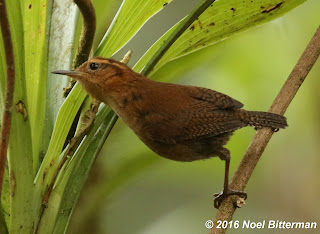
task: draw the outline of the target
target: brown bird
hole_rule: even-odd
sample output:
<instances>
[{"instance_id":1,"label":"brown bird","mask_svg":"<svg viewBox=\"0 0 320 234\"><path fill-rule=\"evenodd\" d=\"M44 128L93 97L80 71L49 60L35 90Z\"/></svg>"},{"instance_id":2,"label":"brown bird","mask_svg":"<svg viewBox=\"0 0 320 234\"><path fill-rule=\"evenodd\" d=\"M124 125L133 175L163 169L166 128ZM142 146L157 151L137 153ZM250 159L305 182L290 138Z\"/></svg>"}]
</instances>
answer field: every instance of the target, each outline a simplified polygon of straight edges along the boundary
<instances>
[{"instance_id":1,"label":"brown bird","mask_svg":"<svg viewBox=\"0 0 320 234\"><path fill-rule=\"evenodd\" d=\"M229 189L228 180L230 157L230 151L224 147L235 130L247 126L258 128L268 127L274 129L285 128L287 125L285 117L274 113L242 110L243 104L227 95L208 89L199 87L166 83L151 80L136 72L126 65L111 59L97 57L89 60L73 71L59 70L52 73L66 75L77 79L90 95L110 106L148 147L160 156L177 161L192 161L210 158L216 156L225 161L225 169L224 188L222 192L216 195L214 204L217 209L223 200L229 195L237 195L247 197L246 193Z\"/></svg>"}]
</instances>

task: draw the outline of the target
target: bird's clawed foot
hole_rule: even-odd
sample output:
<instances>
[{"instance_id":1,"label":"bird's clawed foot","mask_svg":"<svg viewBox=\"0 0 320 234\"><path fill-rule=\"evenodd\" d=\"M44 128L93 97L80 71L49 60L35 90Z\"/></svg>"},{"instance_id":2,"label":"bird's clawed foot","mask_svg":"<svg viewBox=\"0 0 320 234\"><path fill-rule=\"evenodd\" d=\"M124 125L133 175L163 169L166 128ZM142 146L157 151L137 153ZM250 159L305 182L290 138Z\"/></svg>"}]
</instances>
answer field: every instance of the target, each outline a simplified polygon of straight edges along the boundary
<instances>
[{"instance_id":1,"label":"bird's clawed foot","mask_svg":"<svg viewBox=\"0 0 320 234\"><path fill-rule=\"evenodd\" d=\"M234 205L236 208L240 208L242 206L238 204L244 203L244 199L245 201L247 198L247 193L240 191L228 189L226 189L221 192L216 194L214 194L215 199L214 200L214 207L218 209L224 199L225 199L229 196L233 195L237 195L243 199L240 202L234 203Z\"/></svg>"}]
</instances>

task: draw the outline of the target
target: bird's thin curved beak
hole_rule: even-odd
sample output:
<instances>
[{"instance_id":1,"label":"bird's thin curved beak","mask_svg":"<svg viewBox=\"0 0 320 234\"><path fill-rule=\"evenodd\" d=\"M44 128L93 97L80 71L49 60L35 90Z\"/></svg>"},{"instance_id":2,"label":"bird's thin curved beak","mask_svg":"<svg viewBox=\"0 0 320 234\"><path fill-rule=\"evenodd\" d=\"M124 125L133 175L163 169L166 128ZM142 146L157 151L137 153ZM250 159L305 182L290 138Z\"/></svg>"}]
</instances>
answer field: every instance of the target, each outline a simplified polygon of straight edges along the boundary
<instances>
[{"instance_id":1,"label":"bird's thin curved beak","mask_svg":"<svg viewBox=\"0 0 320 234\"><path fill-rule=\"evenodd\" d=\"M76 77L80 77L84 74L82 72L70 70L55 70L57 71L53 71L50 73L62 75L66 75L71 77L78 78Z\"/></svg>"}]
</instances>

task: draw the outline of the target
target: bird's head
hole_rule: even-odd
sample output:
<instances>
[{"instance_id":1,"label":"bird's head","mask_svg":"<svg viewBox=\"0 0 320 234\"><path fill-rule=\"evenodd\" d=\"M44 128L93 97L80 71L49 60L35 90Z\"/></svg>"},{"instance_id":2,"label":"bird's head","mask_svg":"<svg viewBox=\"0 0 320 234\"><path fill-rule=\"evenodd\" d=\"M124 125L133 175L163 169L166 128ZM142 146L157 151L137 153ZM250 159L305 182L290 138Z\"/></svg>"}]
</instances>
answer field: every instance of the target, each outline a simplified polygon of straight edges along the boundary
<instances>
[{"instance_id":1,"label":"bird's head","mask_svg":"<svg viewBox=\"0 0 320 234\"><path fill-rule=\"evenodd\" d=\"M134 72L126 65L120 62L116 61L112 59L108 59L100 57L96 57L90 59L74 70L58 70L51 72L55 74L66 75L72 77L81 83L87 92L92 96L102 101L103 95L107 95L110 90L114 90L127 82L130 82L131 77L134 76Z\"/></svg>"}]
</instances>

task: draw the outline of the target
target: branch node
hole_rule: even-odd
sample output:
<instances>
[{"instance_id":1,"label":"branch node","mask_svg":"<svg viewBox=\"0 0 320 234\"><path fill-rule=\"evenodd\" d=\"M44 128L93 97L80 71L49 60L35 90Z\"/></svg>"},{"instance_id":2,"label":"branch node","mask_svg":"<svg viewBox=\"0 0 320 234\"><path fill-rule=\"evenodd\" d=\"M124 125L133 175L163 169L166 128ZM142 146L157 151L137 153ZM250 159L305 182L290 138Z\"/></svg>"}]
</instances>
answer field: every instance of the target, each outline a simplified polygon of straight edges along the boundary
<instances>
[{"instance_id":1,"label":"branch node","mask_svg":"<svg viewBox=\"0 0 320 234\"><path fill-rule=\"evenodd\" d=\"M235 204L236 208L240 208L244 205L246 204L245 199L241 197L237 196L237 199Z\"/></svg>"}]
</instances>

